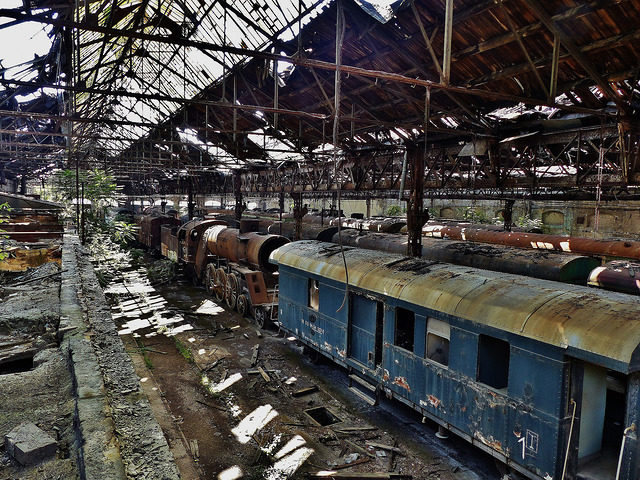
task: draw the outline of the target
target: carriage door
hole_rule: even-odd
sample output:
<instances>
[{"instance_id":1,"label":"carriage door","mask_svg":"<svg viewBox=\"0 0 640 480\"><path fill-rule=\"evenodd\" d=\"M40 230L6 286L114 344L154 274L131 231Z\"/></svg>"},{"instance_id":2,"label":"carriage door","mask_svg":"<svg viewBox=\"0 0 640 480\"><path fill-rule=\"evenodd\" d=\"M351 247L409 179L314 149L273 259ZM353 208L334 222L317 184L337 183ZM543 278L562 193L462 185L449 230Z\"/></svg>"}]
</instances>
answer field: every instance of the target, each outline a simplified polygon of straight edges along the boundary
<instances>
[{"instance_id":1,"label":"carriage door","mask_svg":"<svg viewBox=\"0 0 640 480\"><path fill-rule=\"evenodd\" d=\"M349 323L348 353L349 357L374 370L382 362L382 338L384 307L383 302L370 299L361 295L352 294Z\"/></svg>"}]
</instances>

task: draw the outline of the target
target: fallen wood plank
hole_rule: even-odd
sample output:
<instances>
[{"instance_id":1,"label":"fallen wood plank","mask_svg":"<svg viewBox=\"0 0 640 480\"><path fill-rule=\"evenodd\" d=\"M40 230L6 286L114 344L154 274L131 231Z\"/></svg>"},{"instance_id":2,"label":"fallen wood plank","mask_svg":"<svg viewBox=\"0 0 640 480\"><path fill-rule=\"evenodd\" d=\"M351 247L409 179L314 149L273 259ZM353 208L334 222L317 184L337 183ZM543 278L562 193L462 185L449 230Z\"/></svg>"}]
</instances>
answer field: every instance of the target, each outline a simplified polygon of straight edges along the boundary
<instances>
[{"instance_id":1,"label":"fallen wood plank","mask_svg":"<svg viewBox=\"0 0 640 480\"><path fill-rule=\"evenodd\" d=\"M299 397L313 393L318 391L318 387L314 384L313 386L301 389L293 392L292 395L294 397Z\"/></svg>"},{"instance_id":2,"label":"fallen wood plank","mask_svg":"<svg viewBox=\"0 0 640 480\"><path fill-rule=\"evenodd\" d=\"M405 455L404 454L402 450L396 447L388 445L381 444L373 442L366 442L366 444L375 448L390 451L401 455Z\"/></svg>"},{"instance_id":3,"label":"fallen wood plank","mask_svg":"<svg viewBox=\"0 0 640 480\"><path fill-rule=\"evenodd\" d=\"M350 463L347 463L339 465L333 467L333 470L338 470L345 469L351 467L371 461L371 457L366 457L359 459Z\"/></svg>"},{"instance_id":4,"label":"fallen wood plank","mask_svg":"<svg viewBox=\"0 0 640 480\"><path fill-rule=\"evenodd\" d=\"M251 366L255 366L257 362L258 358L259 350L259 346L257 343L255 346L254 344L251 361Z\"/></svg>"},{"instance_id":5,"label":"fallen wood plank","mask_svg":"<svg viewBox=\"0 0 640 480\"><path fill-rule=\"evenodd\" d=\"M199 457L199 447L197 439L193 439L189 441L190 445L190 449L193 457L197 460Z\"/></svg>"},{"instance_id":6,"label":"fallen wood plank","mask_svg":"<svg viewBox=\"0 0 640 480\"><path fill-rule=\"evenodd\" d=\"M345 427L340 426L336 426L336 427L332 429L337 432L346 433L357 432L368 431L372 431L379 430L377 429L379 428L370 426L366 427L358 427L352 426L354 427L344 426Z\"/></svg>"},{"instance_id":7,"label":"fallen wood plank","mask_svg":"<svg viewBox=\"0 0 640 480\"><path fill-rule=\"evenodd\" d=\"M258 371L263 378L267 383L271 381L271 379L267 373L260 367L258 367Z\"/></svg>"},{"instance_id":8,"label":"fallen wood plank","mask_svg":"<svg viewBox=\"0 0 640 480\"><path fill-rule=\"evenodd\" d=\"M252 375L258 374L260 373L259 369L250 369L252 370L247 370L246 373ZM262 370L270 374L275 374L277 371L278 370L270 369L264 369Z\"/></svg>"}]
</instances>

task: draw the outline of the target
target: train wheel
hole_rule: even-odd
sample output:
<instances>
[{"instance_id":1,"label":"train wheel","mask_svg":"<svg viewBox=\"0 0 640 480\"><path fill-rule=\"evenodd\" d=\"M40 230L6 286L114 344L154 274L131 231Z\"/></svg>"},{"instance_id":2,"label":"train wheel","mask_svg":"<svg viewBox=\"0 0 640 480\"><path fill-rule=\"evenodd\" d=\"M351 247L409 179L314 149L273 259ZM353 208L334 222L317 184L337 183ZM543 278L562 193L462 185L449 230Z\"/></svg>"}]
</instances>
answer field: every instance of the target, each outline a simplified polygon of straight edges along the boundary
<instances>
[{"instance_id":1,"label":"train wheel","mask_svg":"<svg viewBox=\"0 0 640 480\"><path fill-rule=\"evenodd\" d=\"M216 270L214 264L208 264L206 270L205 282L205 286L206 290L209 295L214 295L215 291L216 283Z\"/></svg>"},{"instance_id":2,"label":"train wheel","mask_svg":"<svg viewBox=\"0 0 640 480\"><path fill-rule=\"evenodd\" d=\"M226 291L226 275L224 269L219 268L216 270L215 281L215 287L214 291L216 300L219 302L225 301Z\"/></svg>"},{"instance_id":3,"label":"train wheel","mask_svg":"<svg viewBox=\"0 0 640 480\"><path fill-rule=\"evenodd\" d=\"M259 328L263 329L266 325L268 322L267 315L267 311L265 308L261 307L256 307L254 310L254 316L257 324Z\"/></svg>"},{"instance_id":4,"label":"train wheel","mask_svg":"<svg viewBox=\"0 0 640 480\"><path fill-rule=\"evenodd\" d=\"M245 294L240 294L237 298L237 310L240 315L243 316L247 313L249 300Z\"/></svg>"},{"instance_id":5,"label":"train wheel","mask_svg":"<svg viewBox=\"0 0 640 480\"><path fill-rule=\"evenodd\" d=\"M226 301L229 308L234 309L236 305L239 292L239 283L237 275L233 273L229 273L227 276Z\"/></svg>"}]
</instances>

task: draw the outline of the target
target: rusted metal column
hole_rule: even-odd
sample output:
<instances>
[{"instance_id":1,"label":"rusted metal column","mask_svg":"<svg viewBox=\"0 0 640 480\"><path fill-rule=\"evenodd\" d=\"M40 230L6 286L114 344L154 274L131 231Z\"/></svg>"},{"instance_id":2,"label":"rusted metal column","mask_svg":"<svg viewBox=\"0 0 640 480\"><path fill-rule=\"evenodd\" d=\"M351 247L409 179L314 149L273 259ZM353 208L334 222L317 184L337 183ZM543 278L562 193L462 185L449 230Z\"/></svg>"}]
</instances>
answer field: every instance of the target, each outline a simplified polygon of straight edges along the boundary
<instances>
[{"instance_id":1,"label":"rusted metal column","mask_svg":"<svg viewBox=\"0 0 640 480\"><path fill-rule=\"evenodd\" d=\"M242 217L242 214L246 207L246 206L243 202L243 197L241 189L241 180L240 173L235 173L233 179L234 177L234 183L235 205L235 216L236 220L240 221Z\"/></svg>"},{"instance_id":2,"label":"rusted metal column","mask_svg":"<svg viewBox=\"0 0 640 480\"><path fill-rule=\"evenodd\" d=\"M510 232L512 228L513 222L512 215L513 217L513 207L515 200L510 199L505 200L505 205L502 214L504 221L504 230Z\"/></svg>"},{"instance_id":3,"label":"rusted metal column","mask_svg":"<svg viewBox=\"0 0 640 480\"><path fill-rule=\"evenodd\" d=\"M411 147L407 146L407 154L411 164L411 174L410 193L407 199L407 228L408 234L407 255L414 257L421 257L422 253L422 227L428 220L428 212L423 208L424 192L424 156L422 152L414 146Z\"/></svg>"},{"instance_id":4,"label":"rusted metal column","mask_svg":"<svg viewBox=\"0 0 640 480\"><path fill-rule=\"evenodd\" d=\"M292 192L291 195L294 201L294 207L293 214L295 222L295 231L294 240L298 240L302 239L302 219L307 212L307 207L302 205L302 193L298 192Z\"/></svg>"},{"instance_id":5,"label":"rusted metal column","mask_svg":"<svg viewBox=\"0 0 640 480\"><path fill-rule=\"evenodd\" d=\"M194 212L193 189L193 181L192 177L188 177L187 189L188 197L188 216L189 220L193 219L194 217Z\"/></svg>"},{"instance_id":6,"label":"rusted metal column","mask_svg":"<svg viewBox=\"0 0 640 480\"><path fill-rule=\"evenodd\" d=\"M284 210L284 201L285 199L284 192L281 188L281 190L279 194L279 234L282 235L282 218Z\"/></svg>"}]
</instances>

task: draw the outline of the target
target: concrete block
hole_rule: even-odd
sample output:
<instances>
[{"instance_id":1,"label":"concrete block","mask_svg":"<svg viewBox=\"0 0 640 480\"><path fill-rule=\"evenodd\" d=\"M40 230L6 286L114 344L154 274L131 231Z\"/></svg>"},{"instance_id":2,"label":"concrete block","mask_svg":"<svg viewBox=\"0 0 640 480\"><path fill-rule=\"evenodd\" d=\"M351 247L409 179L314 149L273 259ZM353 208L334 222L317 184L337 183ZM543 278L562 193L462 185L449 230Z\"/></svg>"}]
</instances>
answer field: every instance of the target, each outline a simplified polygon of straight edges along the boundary
<instances>
[{"instance_id":1,"label":"concrete block","mask_svg":"<svg viewBox=\"0 0 640 480\"><path fill-rule=\"evenodd\" d=\"M57 448L57 442L42 430L32 423L24 423L15 428L9 433L5 435L5 451L21 465L29 465L38 463L50 457L55 456Z\"/></svg>"}]
</instances>

